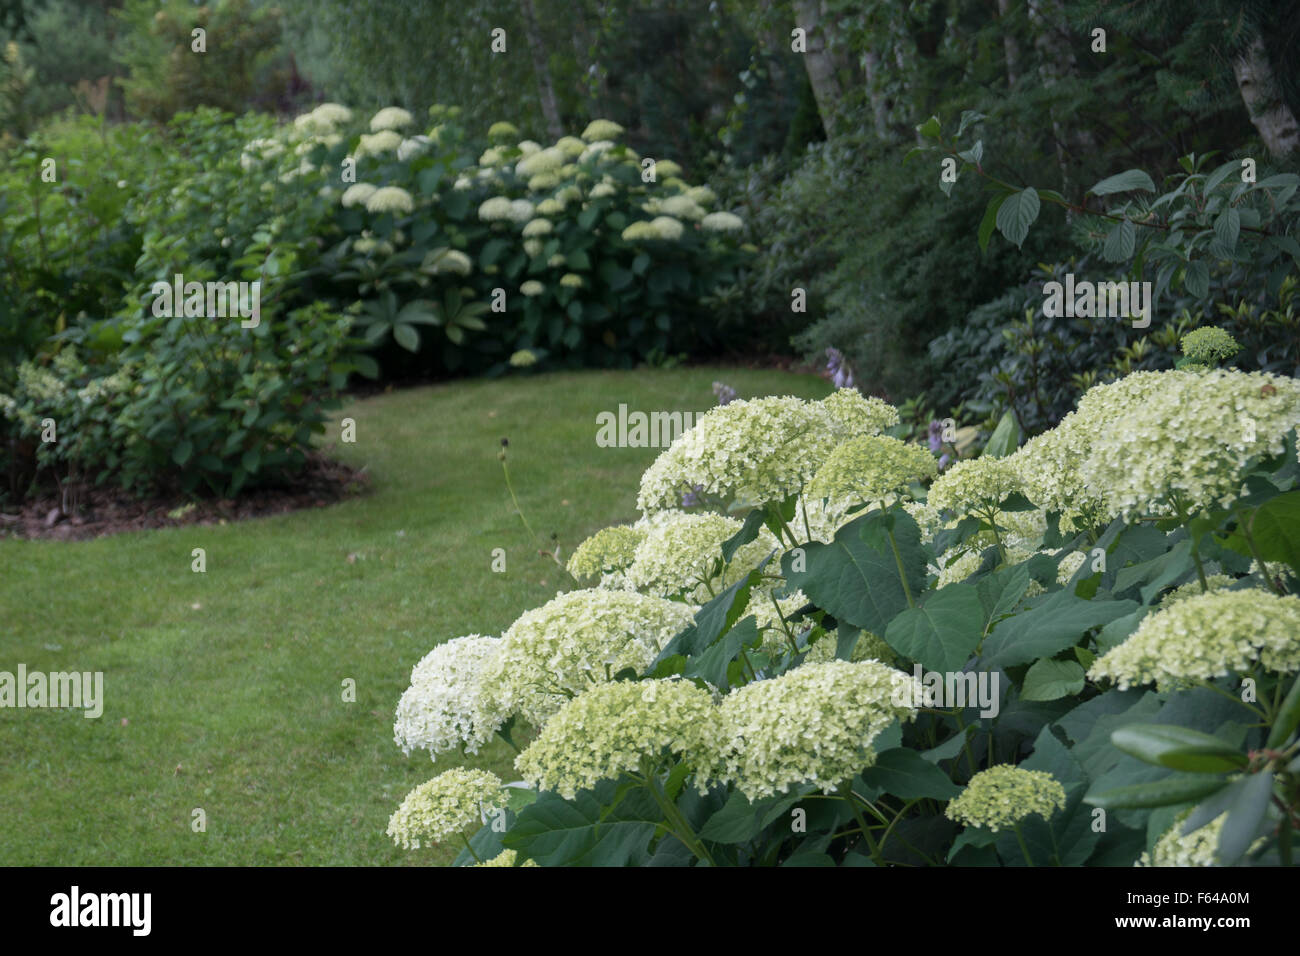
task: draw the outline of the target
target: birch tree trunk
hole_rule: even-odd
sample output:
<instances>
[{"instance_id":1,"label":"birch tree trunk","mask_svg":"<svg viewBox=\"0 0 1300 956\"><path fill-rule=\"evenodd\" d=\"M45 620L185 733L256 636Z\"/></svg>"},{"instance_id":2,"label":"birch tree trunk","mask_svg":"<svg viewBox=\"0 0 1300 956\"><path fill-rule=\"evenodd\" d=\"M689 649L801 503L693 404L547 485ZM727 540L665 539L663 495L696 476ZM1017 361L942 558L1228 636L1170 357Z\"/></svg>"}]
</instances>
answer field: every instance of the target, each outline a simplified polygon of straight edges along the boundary
<instances>
[{"instance_id":1,"label":"birch tree trunk","mask_svg":"<svg viewBox=\"0 0 1300 956\"><path fill-rule=\"evenodd\" d=\"M1004 53L1008 88L1014 87L1018 78L1019 68L1019 48L1016 38L1006 22L1010 14L1010 0L998 0L998 7L999 19L1003 24Z\"/></svg>"},{"instance_id":2,"label":"birch tree trunk","mask_svg":"<svg viewBox=\"0 0 1300 956\"><path fill-rule=\"evenodd\" d=\"M1249 116L1270 154L1275 157L1281 157L1300 147L1300 127L1294 114L1278 94L1273 72L1261 37L1257 36L1245 52L1234 61L1233 68L1237 84Z\"/></svg>"},{"instance_id":3,"label":"birch tree trunk","mask_svg":"<svg viewBox=\"0 0 1300 956\"><path fill-rule=\"evenodd\" d=\"M521 0L521 11L523 15L527 40L537 81L540 103L549 134L553 140L557 140L564 135L553 84L547 60L547 52L539 29L533 0Z\"/></svg>"},{"instance_id":4,"label":"birch tree trunk","mask_svg":"<svg viewBox=\"0 0 1300 956\"><path fill-rule=\"evenodd\" d=\"M874 126L877 137L883 141L889 138L887 119L888 114L884 95L876 84L880 74L880 56L873 50L868 50L862 54L862 64L867 85L869 99L874 119Z\"/></svg>"},{"instance_id":5,"label":"birch tree trunk","mask_svg":"<svg viewBox=\"0 0 1300 956\"><path fill-rule=\"evenodd\" d=\"M835 119L842 93L836 74L834 61L828 50L822 31L822 0L795 0L794 9L797 20L795 26L805 30L807 49L802 55L809 80L824 128L829 136L833 131Z\"/></svg>"}]
</instances>

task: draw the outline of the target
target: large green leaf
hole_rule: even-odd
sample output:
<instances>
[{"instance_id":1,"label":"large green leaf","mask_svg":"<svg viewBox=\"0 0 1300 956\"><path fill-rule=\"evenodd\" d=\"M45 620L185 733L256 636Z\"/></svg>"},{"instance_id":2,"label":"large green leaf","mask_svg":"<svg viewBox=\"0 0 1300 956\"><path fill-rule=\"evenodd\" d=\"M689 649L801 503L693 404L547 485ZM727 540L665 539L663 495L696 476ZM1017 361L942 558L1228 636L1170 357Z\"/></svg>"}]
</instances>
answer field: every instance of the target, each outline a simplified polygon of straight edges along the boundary
<instances>
[{"instance_id":1,"label":"large green leaf","mask_svg":"<svg viewBox=\"0 0 1300 956\"><path fill-rule=\"evenodd\" d=\"M918 662L928 670L948 672L961 670L979 644L982 637L983 607L976 586L966 582L959 582L929 593L922 607L904 609L890 622L883 636L887 644L901 654Z\"/></svg>"},{"instance_id":2,"label":"large green leaf","mask_svg":"<svg viewBox=\"0 0 1300 956\"><path fill-rule=\"evenodd\" d=\"M1137 724L1120 728L1112 734L1112 742L1117 749L1149 764L1187 772L1206 773L1227 772L1245 767L1248 758L1239 750L1212 735L1181 726L1166 724Z\"/></svg>"},{"instance_id":3,"label":"large green leaf","mask_svg":"<svg viewBox=\"0 0 1300 956\"><path fill-rule=\"evenodd\" d=\"M811 601L834 616L840 622L882 635L894 617L909 606L899 575L899 560L912 595L920 595L924 584L926 557L920 543L920 531L914 520L903 511L886 516L876 510L840 528L831 544L810 543L804 546L805 571L793 570L793 552L788 552L782 560L783 574L792 586L802 589ZM895 558L886 527L889 518L893 519L893 535L898 547L899 559Z\"/></svg>"},{"instance_id":4,"label":"large green leaf","mask_svg":"<svg viewBox=\"0 0 1300 956\"><path fill-rule=\"evenodd\" d=\"M1300 572L1300 490L1285 493L1273 498L1245 517L1256 545L1265 560L1284 562ZM1229 539L1229 545L1240 553L1250 554L1248 545L1242 537L1236 536Z\"/></svg>"},{"instance_id":5,"label":"large green leaf","mask_svg":"<svg viewBox=\"0 0 1300 956\"><path fill-rule=\"evenodd\" d=\"M1093 186L1088 192L1098 196L1102 196L1122 192L1138 190L1155 193L1156 189L1155 185L1149 174L1139 169L1131 169L1102 180Z\"/></svg>"},{"instance_id":6,"label":"large green leaf","mask_svg":"<svg viewBox=\"0 0 1300 956\"><path fill-rule=\"evenodd\" d=\"M1196 802L1219 791L1228 783L1227 777L1220 775L1178 774L1161 780L1116 788L1084 797L1086 803L1107 809L1150 808Z\"/></svg>"},{"instance_id":7,"label":"large green leaf","mask_svg":"<svg viewBox=\"0 0 1300 956\"><path fill-rule=\"evenodd\" d=\"M754 615L750 615L728 630L725 635L697 656L691 657L684 672L685 677L699 677L725 692L729 689L728 667L741 653L743 648L753 647L759 643L760 636Z\"/></svg>"},{"instance_id":8,"label":"large green leaf","mask_svg":"<svg viewBox=\"0 0 1300 956\"><path fill-rule=\"evenodd\" d=\"M996 212L996 224L999 231L1011 242L1020 247L1027 236L1029 227L1038 217L1040 204L1036 190L1031 187L1025 189L1007 196Z\"/></svg>"},{"instance_id":9,"label":"large green leaf","mask_svg":"<svg viewBox=\"0 0 1300 956\"><path fill-rule=\"evenodd\" d=\"M1132 601L1085 600L1065 589L1037 598L1033 606L997 624L982 647L985 666L1003 668L1029 662L1041 657L1049 657L1078 642L1079 638L1092 628L1101 626L1136 609L1138 605Z\"/></svg>"},{"instance_id":10,"label":"large green leaf","mask_svg":"<svg viewBox=\"0 0 1300 956\"><path fill-rule=\"evenodd\" d=\"M1079 664L1073 661L1059 661L1046 658L1037 661L1030 667L1024 678L1021 693L1021 699L1035 701L1050 701L1077 694L1083 689L1085 682L1085 671Z\"/></svg>"},{"instance_id":11,"label":"large green leaf","mask_svg":"<svg viewBox=\"0 0 1300 956\"><path fill-rule=\"evenodd\" d=\"M1272 772L1267 771L1248 776L1228 809L1228 815L1222 827L1217 848L1217 856L1222 866L1235 866L1246 854L1254 841L1260 834L1273 795L1274 777Z\"/></svg>"},{"instance_id":12,"label":"large green leaf","mask_svg":"<svg viewBox=\"0 0 1300 956\"><path fill-rule=\"evenodd\" d=\"M906 800L925 798L949 800L960 794L960 789L934 764L910 748L902 747L879 753L875 764L860 774L864 782L884 792Z\"/></svg>"},{"instance_id":13,"label":"large green leaf","mask_svg":"<svg viewBox=\"0 0 1300 956\"><path fill-rule=\"evenodd\" d=\"M983 457L999 458L1006 457L1018 449L1023 433L1012 409L1008 408L1000 420L989 439L983 451Z\"/></svg>"},{"instance_id":14,"label":"large green leaf","mask_svg":"<svg viewBox=\"0 0 1300 956\"><path fill-rule=\"evenodd\" d=\"M637 865L649 860L648 844L663 821L661 813L651 797L640 788L632 790L610 811L617 789L613 782L604 782L592 791L579 791L572 800L566 800L553 793L542 793L535 802L521 811L502 842L543 866L614 866Z\"/></svg>"}]
</instances>

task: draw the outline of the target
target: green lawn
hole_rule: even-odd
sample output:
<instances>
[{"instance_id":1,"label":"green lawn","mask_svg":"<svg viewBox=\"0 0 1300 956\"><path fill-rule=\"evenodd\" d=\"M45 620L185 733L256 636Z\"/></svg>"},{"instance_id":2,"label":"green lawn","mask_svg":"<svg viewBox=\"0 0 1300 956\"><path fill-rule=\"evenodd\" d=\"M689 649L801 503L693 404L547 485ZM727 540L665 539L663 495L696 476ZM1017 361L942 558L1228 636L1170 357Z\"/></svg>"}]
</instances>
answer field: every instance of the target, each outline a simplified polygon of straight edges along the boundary
<instances>
[{"instance_id":1,"label":"green lawn","mask_svg":"<svg viewBox=\"0 0 1300 956\"><path fill-rule=\"evenodd\" d=\"M0 865L298 864L445 863L454 848L401 852L384 834L388 816L409 789L455 762L403 755L392 741L393 711L414 663L434 645L465 633L499 634L518 614L553 597L568 577L536 550L512 508L497 458L501 436L510 438L511 474L523 509L540 537L557 533L566 553L597 528L634 518L637 481L658 450L599 448L594 441L598 411L705 410L713 404L711 381L722 377L745 397L766 394L826 395L831 386L813 377L740 370L685 370L562 374L460 383L387 394L353 403L339 414L357 422L357 442L331 452L372 475L371 493L333 507L237 524L135 533L79 543L0 540L0 671L104 671L104 713L95 721L77 711L0 709ZM506 746L499 743L479 755L477 763L515 780ZM191 571L191 549L206 549L207 573ZM507 572L490 571L493 548L506 550ZM195 807L207 814L206 834L190 829ZM342 701L344 679L356 680L357 702Z\"/></svg>"}]
</instances>

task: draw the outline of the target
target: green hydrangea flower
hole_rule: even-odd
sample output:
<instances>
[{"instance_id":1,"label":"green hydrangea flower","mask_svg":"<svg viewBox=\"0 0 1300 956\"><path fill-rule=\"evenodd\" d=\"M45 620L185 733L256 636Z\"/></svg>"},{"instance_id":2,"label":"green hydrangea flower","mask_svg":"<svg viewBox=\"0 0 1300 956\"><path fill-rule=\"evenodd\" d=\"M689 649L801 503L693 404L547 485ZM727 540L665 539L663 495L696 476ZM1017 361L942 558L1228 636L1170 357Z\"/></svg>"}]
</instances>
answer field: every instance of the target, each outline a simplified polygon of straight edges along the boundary
<instances>
[{"instance_id":1,"label":"green hydrangea flower","mask_svg":"<svg viewBox=\"0 0 1300 956\"><path fill-rule=\"evenodd\" d=\"M1198 364L1210 366L1216 365L1238 353L1241 347L1227 331L1217 327L1201 327L1183 336L1180 343L1183 354L1191 361Z\"/></svg>"},{"instance_id":2,"label":"green hydrangea flower","mask_svg":"<svg viewBox=\"0 0 1300 956\"><path fill-rule=\"evenodd\" d=\"M576 578L604 577L624 571L634 560L637 547L645 537L646 528L629 525L621 525L602 529L582 542L570 557L566 569ZM619 582L608 586L622 587L622 575L619 573Z\"/></svg>"},{"instance_id":3,"label":"green hydrangea flower","mask_svg":"<svg viewBox=\"0 0 1300 956\"><path fill-rule=\"evenodd\" d=\"M698 418L694 427L681 434L643 475L637 506L645 513L676 507L683 492L698 485L705 494L728 500L740 500L754 504L781 500L800 491L837 442L834 423L823 405L788 396L735 401L713 408Z\"/></svg>"},{"instance_id":4,"label":"green hydrangea flower","mask_svg":"<svg viewBox=\"0 0 1300 956\"><path fill-rule=\"evenodd\" d=\"M948 804L944 815L967 826L985 827L994 832L1014 826L1031 815L1038 815L1048 821L1056 810L1064 808L1066 800L1064 788L1050 773L1027 770L1009 765L997 765L974 775L961 794Z\"/></svg>"},{"instance_id":5,"label":"green hydrangea flower","mask_svg":"<svg viewBox=\"0 0 1300 956\"><path fill-rule=\"evenodd\" d=\"M975 514L988 515L994 513L1001 502L1009 495L1023 490L1023 483L1017 468L1010 458L981 457L959 461L935 480L929 491L927 502L930 508L938 512L950 511L958 517Z\"/></svg>"},{"instance_id":6,"label":"green hydrangea flower","mask_svg":"<svg viewBox=\"0 0 1300 956\"><path fill-rule=\"evenodd\" d=\"M887 436L869 436L851 439L837 446L816 474L809 486L808 494L819 497L874 503L906 487L911 481L935 475L937 471L936 459L928 450Z\"/></svg>"},{"instance_id":7,"label":"green hydrangea flower","mask_svg":"<svg viewBox=\"0 0 1300 956\"><path fill-rule=\"evenodd\" d=\"M503 143L514 141L519 137L519 131L515 125L511 123L503 121L492 123L488 130L488 138L496 142Z\"/></svg>"},{"instance_id":8,"label":"green hydrangea flower","mask_svg":"<svg viewBox=\"0 0 1300 956\"><path fill-rule=\"evenodd\" d=\"M681 756L690 764L716 733L718 712L709 693L682 679L613 682L594 687L565 704L547 723L534 742L515 759L516 770L540 789L554 791L571 800L578 790L589 789L601 781L617 779L624 773L657 766L664 751Z\"/></svg>"},{"instance_id":9,"label":"green hydrangea flower","mask_svg":"<svg viewBox=\"0 0 1300 956\"><path fill-rule=\"evenodd\" d=\"M692 603L704 603L745 575L779 544L769 531L737 550L730 563L723 565L721 546L741 530L742 524L739 520L715 514L665 511L657 513L645 522L644 536L635 549L633 561L626 571L625 587L659 597L681 597Z\"/></svg>"},{"instance_id":10,"label":"green hydrangea flower","mask_svg":"<svg viewBox=\"0 0 1300 956\"><path fill-rule=\"evenodd\" d=\"M597 119L590 122L580 137L588 143L596 141L611 140L615 139L624 132L624 128L617 123L604 119Z\"/></svg>"},{"instance_id":11,"label":"green hydrangea flower","mask_svg":"<svg viewBox=\"0 0 1300 956\"><path fill-rule=\"evenodd\" d=\"M507 716L517 712L540 727L571 697L629 667L644 670L669 640L692 623L695 607L627 591L584 589L561 594L542 607L524 613L503 635L501 651L484 666L481 689Z\"/></svg>"},{"instance_id":12,"label":"green hydrangea flower","mask_svg":"<svg viewBox=\"0 0 1300 956\"><path fill-rule=\"evenodd\" d=\"M409 849L437 843L480 824L484 817L505 806L506 799L502 791L502 781L494 774L481 770L454 768L413 789L390 818L386 833L400 846Z\"/></svg>"},{"instance_id":13,"label":"green hydrangea flower","mask_svg":"<svg viewBox=\"0 0 1300 956\"><path fill-rule=\"evenodd\" d=\"M872 741L898 719L914 719L916 710L901 702L910 699L898 690L909 681L913 684L911 700L922 700L919 682L913 677L875 660L806 663L778 677L750 683L726 695L721 703L719 729L711 742L705 779L733 785L752 801L786 791L799 783L811 783L828 792L875 762Z\"/></svg>"},{"instance_id":14,"label":"green hydrangea flower","mask_svg":"<svg viewBox=\"0 0 1300 956\"><path fill-rule=\"evenodd\" d=\"M1263 590L1216 590L1180 598L1146 616L1128 639L1096 660L1087 674L1091 680L1111 679L1123 690L1131 686L1155 683L1159 690L1187 688L1228 674L1248 671L1257 661L1270 670L1285 674L1300 670L1300 596L1279 596Z\"/></svg>"},{"instance_id":15,"label":"green hydrangea flower","mask_svg":"<svg viewBox=\"0 0 1300 956\"><path fill-rule=\"evenodd\" d=\"M878 398L864 396L855 388L841 388L819 402L820 406L830 415L837 442L843 442L855 438L879 435L884 429L899 424L898 409Z\"/></svg>"}]
</instances>

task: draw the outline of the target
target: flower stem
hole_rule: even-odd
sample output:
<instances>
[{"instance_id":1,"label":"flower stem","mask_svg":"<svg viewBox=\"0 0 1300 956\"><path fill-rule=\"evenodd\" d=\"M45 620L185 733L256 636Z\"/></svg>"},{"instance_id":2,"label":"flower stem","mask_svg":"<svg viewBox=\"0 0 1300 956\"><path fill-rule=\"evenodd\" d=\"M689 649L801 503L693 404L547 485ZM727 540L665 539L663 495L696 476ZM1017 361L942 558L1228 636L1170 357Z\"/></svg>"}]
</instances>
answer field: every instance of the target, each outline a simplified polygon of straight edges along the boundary
<instances>
[{"instance_id":1,"label":"flower stem","mask_svg":"<svg viewBox=\"0 0 1300 956\"><path fill-rule=\"evenodd\" d=\"M895 558L901 585L910 609L916 607L907 579L895 537L892 528L887 528L886 531Z\"/></svg>"},{"instance_id":2,"label":"flower stem","mask_svg":"<svg viewBox=\"0 0 1300 956\"><path fill-rule=\"evenodd\" d=\"M472 858L478 863L482 863L483 861L474 850L470 844L468 839L463 832L460 835L461 839Z\"/></svg>"}]
</instances>

